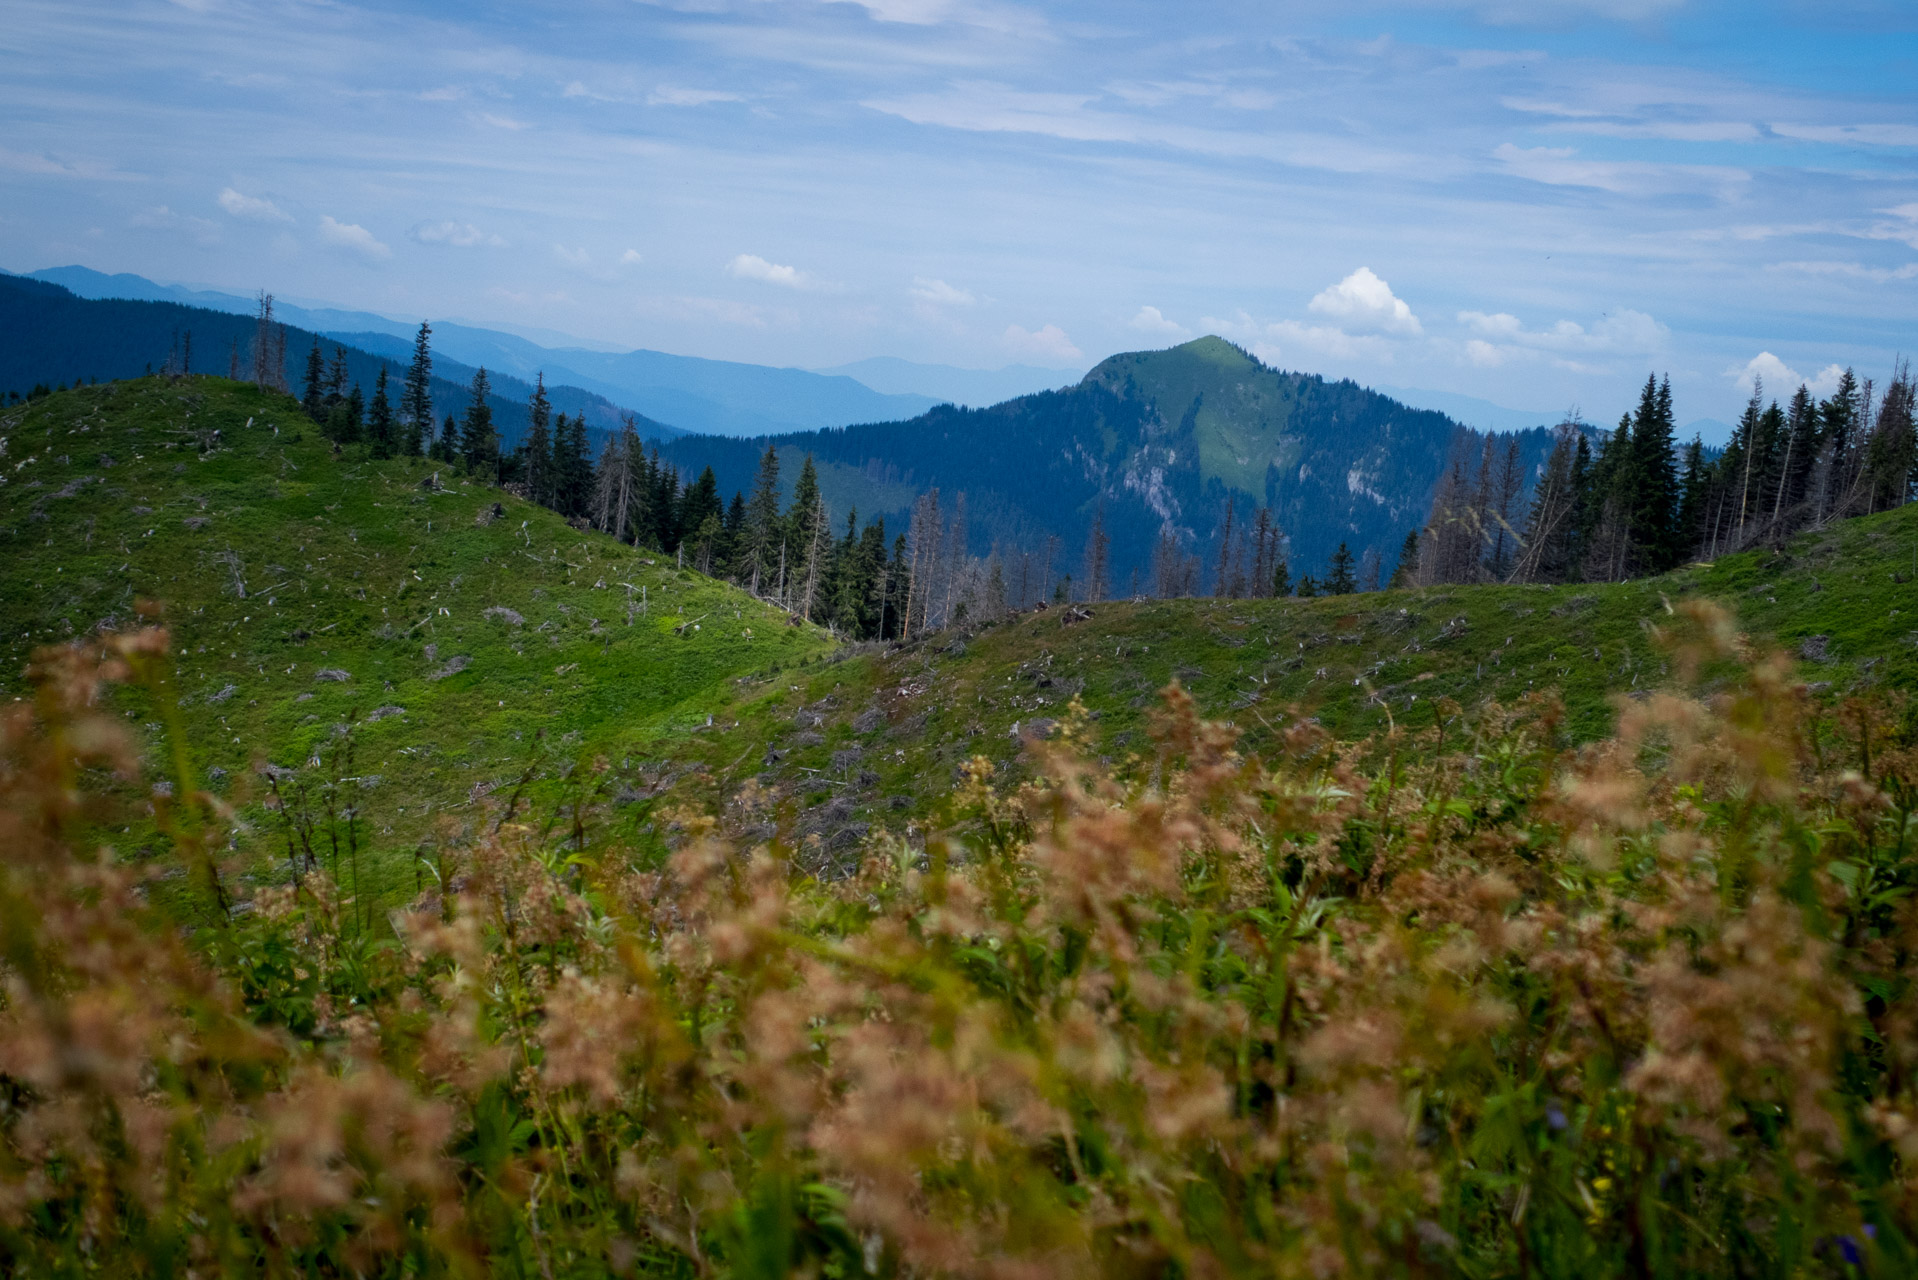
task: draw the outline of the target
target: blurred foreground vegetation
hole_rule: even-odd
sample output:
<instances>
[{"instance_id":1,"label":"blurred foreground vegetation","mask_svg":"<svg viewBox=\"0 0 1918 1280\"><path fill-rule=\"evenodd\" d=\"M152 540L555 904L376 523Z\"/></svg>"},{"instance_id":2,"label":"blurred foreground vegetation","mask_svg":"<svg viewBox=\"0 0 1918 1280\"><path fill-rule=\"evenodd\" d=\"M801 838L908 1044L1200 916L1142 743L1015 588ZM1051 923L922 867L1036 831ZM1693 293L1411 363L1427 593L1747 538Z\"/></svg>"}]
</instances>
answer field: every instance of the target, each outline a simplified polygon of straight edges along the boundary
<instances>
[{"instance_id":1,"label":"blurred foreground vegetation","mask_svg":"<svg viewBox=\"0 0 1918 1280\"><path fill-rule=\"evenodd\" d=\"M16 1275L914 1275L1895 1276L1918 1269L1918 1043L1909 960L1918 936L1918 718L1886 696L1815 707L1784 657L1750 650L1718 608L1691 603L1658 636L1678 690L1626 703L1612 739L1572 749L1548 693L1342 744L1298 722L1255 758L1170 688L1147 761L1119 780L1095 763L1088 719L1074 710L1015 791L978 760L952 798L952 820L915 844L876 834L855 877L825 884L794 873L781 846L730 849L698 813L662 814L661 836L621 844L616 824L554 823L503 792L486 822L448 830L421 866L419 897L390 915L343 892L352 833L285 822L287 882L235 908L227 884L231 813L187 773L155 785L107 691L130 681L166 705L168 635L152 627L40 650L32 697L0 715L0 1269ZM192 889L149 906L149 873L97 851L86 834L149 805Z\"/></svg>"}]
</instances>

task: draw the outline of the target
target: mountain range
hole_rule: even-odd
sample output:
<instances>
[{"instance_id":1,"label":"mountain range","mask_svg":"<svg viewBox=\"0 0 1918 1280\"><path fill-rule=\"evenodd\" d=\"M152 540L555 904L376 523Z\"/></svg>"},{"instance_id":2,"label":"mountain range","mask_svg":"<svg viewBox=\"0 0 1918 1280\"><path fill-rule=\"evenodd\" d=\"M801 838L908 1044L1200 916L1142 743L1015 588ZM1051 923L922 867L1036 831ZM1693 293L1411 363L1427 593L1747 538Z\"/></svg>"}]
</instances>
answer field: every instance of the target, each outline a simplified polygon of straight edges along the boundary
<instances>
[{"instance_id":1,"label":"mountain range","mask_svg":"<svg viewBox=\"0 0 1918 1280\"><path fill-rule=\"evenodd\" d=\"M750 441L691 435L661 442L661 454L687 475L711 465L723 491L749 490L766 445L776 448L788 487L804 456L813 457L824 497L839 522L855 507L862 517L885 516L895 531L918 495L936 486L947 500L966 494L969 548L982 556L993 546L1034 551L1056 536L1057 571L1076 572L1096 520L1110 539L1109 583L1117 593L1148 577L1161 530L1174 531L1183 552L1213 562L1229 507L1241 521L1267 506L1287 537L1292 573L1319 572L1341 542L1360 560L1370 553L1388 574L1405 534L1422 523L1451 450L1473 434L1442 413L1412 408L1353 382L1273 369L1220 337L1204 337L1170 349L1112 355L1072 386L973 410L945 404L903 423L861 425ZM1534 474L1550 449L1550 432L1537 427L1515 434L1526 475Z\"/></svg>"},{"instance_id":2,"label":"mountain range","mask_svg":"<svg viewBox=\"0 0 1918 1280\"><path fill-rule=\"evenodd\" d=\"M1170 349L1113 355L1071 385L970 408L917 395L880 394L845 373L826 374L635 351L552 350L513 334L448 323L434 330L436 416L463 413L476 364L492 372L494 420L508 448L522 438L532 374L544 372L556 410L583 416L601 442L635 407L677 405L690 417L638 415L638 428L687 479L710 465L724 494L750 489L768 443L781 458L788 497L805 455L812 455L836 527L854 510L899 532L920 495L937 487L948 507L965 493L969 549L1046 552L1063 572L1077 572L1095 521L1110 539L1109 586L1118 592L1146 579L1163 530L1209 568L1218 552L1228 510L1239 520L1265 506L1283 529L1293 574L1320 573L1339 544L1389 573L1404 535L1423 521L1447 457L1469 430L1450 417L1348 382L1274 369L1222 339L1208 336ZM121 378L162 366L181 333L193 332L198 368L218 372L253 340L252 303L143 281L64 268L30 277L0 276L0 390L89 378ZM349 377L368 390L381 367L401 374L412 351L407 326L372 315L286 306L290 376L313 341L346 346ZM928 369L901 361L870 361L851 367L894 386ZM1539 425L1515 434L1528 475L1543 462L1550 433ZM82 299L57 279L94 291L181 295L147 300ZM1010 384L1046 371L1025 369L994 374ZM686 424L717 421L729 430L688 434ZM765 430L766 424L808 421L833 425Z\"/></svg>"},{"instance_id":3,"label":"mountain range","mask_svg":"<svg viewBox=\"0 0 1918 1280\"><path fill-rule=\"evenodd\" d=\"M0 391L26 392L33 385L130 378L165 368L189 334L193 345L193 366L200 372L226 373L234 362L249 370L257 323L254 317L172 301L82 299L61 285L28 277L0 274ZM501 438L510 446L524 436L532 384L504 373L492 376L488 402ZM437 420L465 413L475 368L435 351L430 391ZM628 410L591 391L563 385L547 386L555 411L583 417L593 432L617 431ZM380 354L344 345L348 380L370 396L381 367L388 371L391 399L396 403L411 354ZM286 326L286 377L295 384L311 346L318 341L329 358L337 344L326 335L290 322ZM676 427L641 418L641 430L663 439L682 434Z\"/></svg>"},{"instance_id":4,"label":"mountain range","mask_svg":"<svg viewBox=\"0 0 1918 1280\"><path fill-rule=\"evenodd\" d=\"M518 334L446 320L432 320L435 355L530 382L543 371L548 382L579 387L658 422L691 432L736 436L768 435L862 422L908 419L946 400L964 404L988 404L1072 379L1067 375L1022 365L996 371L978 371L881 359L825 371L773 367L640 350L625 351L585 345L562 334L541 334L559 346L536 342ZM169 302L251 316L256 304L252 297L160 284L134 274L107 275L78 265L31 272L28 277L63 286L82 298ZM275 308L285 322L365 352L393 359L407 360L418 324L370 312L278 302Z\"/></svg>"}]
</instances>

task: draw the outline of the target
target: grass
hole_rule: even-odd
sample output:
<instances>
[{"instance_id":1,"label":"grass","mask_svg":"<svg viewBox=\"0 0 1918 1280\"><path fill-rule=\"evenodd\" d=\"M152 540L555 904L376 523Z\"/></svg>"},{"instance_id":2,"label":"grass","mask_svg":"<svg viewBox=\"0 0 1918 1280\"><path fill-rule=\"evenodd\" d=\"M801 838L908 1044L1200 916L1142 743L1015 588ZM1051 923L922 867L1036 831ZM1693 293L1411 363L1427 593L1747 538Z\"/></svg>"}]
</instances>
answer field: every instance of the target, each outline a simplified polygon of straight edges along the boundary
<instances>
[{"instance_id":1,"label":"grass","mask_svg":"<svg viewBox=\"0 0 1918 1280\"><path fill-rule=\"evenodd\" d=\"M1731 605L1749 635L1808 655L1801 670L1813 694L1833 698L1870 686L1918 689L1918 505L1803 535L1781 552L1752 552L1621 585L1443 587L1302 600L1143 600L1100 603L1080 622L1055 609L806 671L802 678L735 686L721 714L725 742L688 743L687 753L712 768L711 803L719 804L751 772L784 790L795 822L820 795L856 795L849 821L883 820L894 813L929 817L969 756L984 755L1001 768L1021 768L1022 738L1061 719L1075 695L1096 719L1099 747L1111 763L1144 748L1159 689L1176 680L1192 693L1205 714L1235 724L1249 750L1266 751L1302 719L1349 740L1398 724L1428 729L1489 700L1512 704L1530 692L1554 689L1565 703L1570 740L1590 742L1611 732L1619 699L1663 687L1671 674L1650 633L1685 599L1712 598Z\"/></svg>"},{"instance_id":2,"label":"grass","mask_svg":"<svg viewBox=\"0 0 1918 1280\"><path fill-rule=\"evenodd\" d=\"M0 601L0 701L26 696L21 672L33 648L130 620L142 597L162 601L177 657L177 697L196 778L243 806L243 845L266 857L282 841L277 822L260 806L255 764L297 767L331 751L344 725L355 725L350 769L383 882L411 892L411 851L444 813L471 823L482 793L511 786L528 767L551 779L576 762L703 725L737 676L818 660L832 641L735 589L621 544L422 459L370 462L355 448L338 456L291 399L217 379L147 379L70 390L0 414ZM157 743L165 714L150 696L122 692L121 709ZM137 822L114 834L135 854L151 837ZM636 779L638 763L618 754L621 778Z\"/></svg>"},{"instance_id":3,"label":"grass","mask_svg":"<svg viewBox=\"0 0 1918 1280\"><path fill-rule=\"evenodd\" d=\"M1610 732L1617 697L1659 688L1668 674L1647 630L1687 597L1726 600L1750 632L1793 648L1825 636L1806 678L1832 696L1869 684L1918 687L1918 623L1907 600L1918 572L1918 506L1804 535L1783 552L1753 552L1636 583L1558 587L1452 587L1307 600L1102 602L1081 622L1056 609L895 647L850 651L733 588L632 549L422 460L368 461L350 449L337 458L290 400L219 380L145 380L65 392L0 415L0 598L7 602L0 698L23 695L18 675L32 647L128 619L137 598L164 600L176 643L184 734L200 776L243 806L238 847L261 864L285 843L250 774L257 760L351 775L374 849L373 872L388 900L413 889L413 852L446 814L468 827L523 778L549 818L563 814L578 766L602 755L612 768L594 784L634 798L672 792L723 816L743 834L818 843L811 864L845 870L865 833L931 819L970 756L1021 769L1022 739L1062 718L1074 696L1095 716L1099 750L1114 764L1143 748L1159 689L1176 680L1258 752L1303 718L1349 739L1398 723L1426 729L1467 708L1554 688L1566 702L1568 736L1586 742ZM749 778L776 804L748 815L733 804ZM160 709L124 693L125 711L157 736ZM151 851L151 832L134 823L114 837L127 852ZM333 750L353 723L351 761Z\"/></svg>"}]
</instances>

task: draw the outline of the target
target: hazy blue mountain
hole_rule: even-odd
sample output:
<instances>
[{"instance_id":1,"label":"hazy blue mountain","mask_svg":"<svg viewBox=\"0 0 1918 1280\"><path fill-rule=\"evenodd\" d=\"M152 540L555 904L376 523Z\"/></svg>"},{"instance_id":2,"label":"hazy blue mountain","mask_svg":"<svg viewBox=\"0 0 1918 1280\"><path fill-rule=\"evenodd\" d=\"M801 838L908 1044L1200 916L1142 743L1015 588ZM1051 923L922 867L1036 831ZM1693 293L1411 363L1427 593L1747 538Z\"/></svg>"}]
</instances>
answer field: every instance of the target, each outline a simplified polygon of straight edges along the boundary
<instances>
[{"instance_id":1,"label":"hazy blue mountain","mask_svg":"<svg viewBox=\"0 0 1918 1280\"><path fill-rule=\"evenodd\" d=\"M1080 380L1080 373L1022 365L1009 365L995 370L977 370L944 365L919 363L892 357L875 357L835 367L815 370L820 374L849 376L879 392L897 395L915 394L968 407L983 407L1039 391L1068 386Z\"/></svg>"},{"instance_id":2,"label":"hazy blue mountain","mask_svg":"<svg viewBox=\"0 0 1918 1280\"><path fill-rule=\"evenodd\" d=\"M0 273L0 391L27 391L34 385L124 378L163 368L185 334L192 334L194 370L225 375L236 358L243 371L250 369L255 326L253 316L165 300L85 299L52 282ZM391 336L376 335L389 346L377 352L346 343L348 379L370 395L381 366L389 369L390 395L396 400L411 354L410 343L396 353ZM531 385L502 372L492 378L491 404L499 432L509 448L524 435ZM548 392L556 411L584 416L590 428L600 432L616 429L626 410L601 395L549 381ZM436 352L431 390L436 418L464 413L475 368ZM286 335L287 381L297 389L315 333L289 322ZM676 427L642 418L641 430L650 437L671 438L681 434ZM322 348L330 359L336 341L320 334Z\"/></svg>"},{"instance_id":3,"label":"hazy blue mountain","mask_svg":"<svg viewBox=\"0 0 1918 1280\"><path fill-rule=\"evenodd\" d=\"M549 384L574 385L683 430L735 436L754 436L911 417L941 401L936 394L885 394L852 377L648 351L602 351L585 345L552 347L506 331L435 319L433 340L434 352L465 364L509 374L529 383L543 371ZM250 316L256 303L251 298L156 283L132 274L110 275L70 265L31 273L30 277L59 284L86 299L122 298L174 302ZM375 342L371 335L410 341L419 323L368 312L276 301L276 311L287 323L397 358L391 342Z\"/></svg>"},{"instance_id":4,"label":"hazy blue mountain","mask_svg":"<svg viewBox=\"0 0 1918 1280\"><path fill-rule=\"evenodd\" d=\"M1241 521L1261 505L1269 507L1289 539L1292 573L1320 575L1341 540L1358 556L1371 551L1388 574L1406 533L1422 524L1451 450L1466 430L1442 413L1411 407L1355 383L1272 369L1219 337L1207 337L1167 350L1113 355L1071 387L1029 395L980 410L941 405L914 419L773 437L788 485L806 454L813 455L836 527L854 507L862 520L882 514L898 533L916 495L937 486L949 510L956 494L967 495L971 550L983 555L993 544L1036 550L1058 537L1056 568L1078 574L1093 520L1101 511L1111 543L1111 589L1124 593L1135 579L1148 584L1154 543L1166 527L1212 571L1229 505ZM712 465L724 492L749 489L767 441L689 436L663 444L661 452L687 475ZM1517 436L1528 474L1550 450L1550 433L1538 428Z\"/></svg>"},{"instance_id":5,"label":"hazy blue mountain","mask_svg":"<svg viewBox=\"0 0 1918 1280\"><path fill-rule=\"evenodd\" d=\"M1544 410L1513 409L1481 398L1459 393L1379 385L1374 389L1393 397L1408 405L1444 413L1463 425L1482 431L1503 432L1527 430L1534 427L1555 425L1565 419L1570 409Z\"/></svg>"}]
</instances>

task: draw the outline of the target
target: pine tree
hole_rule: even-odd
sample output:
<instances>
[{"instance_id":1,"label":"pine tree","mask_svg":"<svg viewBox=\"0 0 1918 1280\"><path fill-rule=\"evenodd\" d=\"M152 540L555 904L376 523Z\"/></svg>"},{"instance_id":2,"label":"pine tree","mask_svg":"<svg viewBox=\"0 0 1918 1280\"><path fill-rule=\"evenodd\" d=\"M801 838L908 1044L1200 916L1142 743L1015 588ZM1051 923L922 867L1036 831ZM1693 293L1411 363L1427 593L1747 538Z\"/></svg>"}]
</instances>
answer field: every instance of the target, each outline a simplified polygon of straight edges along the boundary
<instances>
[{"instance_id":1,"label":"pine tree","mask_svg":"<svg viewBox=\"0 0 1918 1280\"><path fill-rule=\"evenodd\" d=\"M459 454L459 425L454 416L449 413L444 420L440 434L433 447L432 458L436 461L449 465L457 461Z\"/></svg>"},{"instance_id":2,"label":"pine tree","mask_svg":"<svg viewBox=\"0 0 1918 1280\"><path fill-rule=\"evenodd\" d=\"M1650 377L1632 428L1630 447L1630 485L1620 493L1622 502L1630 513L1631 571L1644 574L1662 573L1677 564L1683 551L1677 529L1679 490L1674 444L1675 428L1668 377L1660 383Z\"/></svg>"},{"instance_id":3,"label":"pine tree","mask_svg":"<svg viewBox=\"0 0 1918 1280\"><path fill-rule=\"evenodd\" d=\"M354 388L336 405L326 420L326 434L346 445L356 445L363 438L366 421L366 399L356 383Z\"/></svg>"},{"instance_id":4,"label":"pine tree","mask_svg":"<svg viewBox=\"0 0 1918 1280\"><path fill-rule=\"evenodd\" d=\"M1109 593L1110 537L1105 528L1103 499L1095 509L1094 520L1087 542L1084 567L1085 599L1089 601L1105 600Z\"/></svg>"},{"instance_id":5,"label":"pine tree","mask_svg":"<svg viewBox=\"0 0 1918 1280\"><path fill-rule=\"evenodd\" d=\"M333 357L327 372L324 406L328 412L345 398L348 373L345 349L341 346L336 345Z\"/></svg>"},{"instance_id":6,"label":"pine tree","mask_svg":"<svg viewBox=\"0 0 1918 1280\"><path fill-rule=\"evenodd\" d=\"M1354 593L1357 585L1354 569L1354 558L1346 542L1341 541L1330 560L1327 578L1324 587L1324 594L1334 596Z\"/></svg>"},{"instance_id":7,"label":"pine tree","mask_svg":"<svg viewBox=\"0 0 1918 1280\"><path fill-rule=\"evenodd\" d=\"M431 374L430 325L423 321L415 340L413 357L404 381L399 409L402 422L406 429L403 437L404 451L408 456L418 456L426 446L432 443L433 411L430 389Z\"/></svg>"},{"instance_id":8,"label":"pine tree","mask_svg":"<svg viewBox=\"0 0 1918 1280\"><path fill-rule=\"evenodd\" d=\"M769 586L778 570L784 531L780 508L779 483L779 461L776 449L769 443L761 460L751 499L746 510L738 574L754 594L761 594L764 585Z\"/></svg>"},{"instance_id":9,"label":"pine tree","mask_svg":"<svg viewBox=\"0 0 1918 1280\"><path fill-rule=\"evenodd\" d=\"M556 482L564 504L560 512L570 519L581 519L587 514L594 475L584 423L584 414L572 417L563 435L556 428L555 445L557 455Z\"/></svg>"},{"instance_id":10,"label":"pine tree","mask_svg":"<svg viewBox=\"0 0 1918 1280\"><path fill-rule=\"evenodd\" d=\"M1859 426L1861 394L1858 382L1852 370L1846 368L1833 395L1820 405L1824 446L1822 458L1827 479L1818 518L1847 514L1855 470L1855 447Z\"/></svg>"},{"instance_id":11,"label":"pine tree","mask_svg":"<svg viewBox=\"0 0 1918 1280\"><path fill-rule=\"evenodd\" d=\"M324 422L325 416L326 369L318 338L316 337L307 358L301 406L308 416L316 422Z\"/></svg>"},{"instance_id":12,"label":"pine tree","mask_svg":"<svg viewBox=\"0 0 1918 1280\"><path fill-rule=\"evenodd\" d=\"M746 520L746 504L743 494L736 490L727 508L724 521L722 542L716 553L718 561L724 566L725 572L737 580L741 575L742 550Z\"/></svg>"},{"instance_id":13,"label":"pine tree","mask_svg":"<svg viewBox=\"0 0 1918 1280\"><path fill-rule=\"evenodd\" d=\"M1684 451L1677 522L1679 539L1688 556L1703 543L1706 508L1709 496L1710 470L1705 460L1702 439L1696 435Z\"/></svg>"},{"instance_id":14,"label":"pine tree","mask_svg":"<svg viewBox=\"0 0 1918 1280\"><path fill-rule=\"evenodd\" d=\"M470 390L470 401L461 426L459 441L459 452L462 463L471 472L492 477L497 469L498 440L493 427L492 411L488 402L490 394L490 379L483 365L475 371Z\"/></svg>"},{"instance_id":15,"label":"pine tree","mask_svg":"<svg viewBox=\"0 0 1918 1280\"><path fill-rule=\"evenodd\" d=\"M1819 449L1819 417L1808 387L1802 383L1794 394L1787 412L1788 425L1784 458L1781 464L1778 488L1774 498L1772 517L1774 524L1796 525L1799 519L1793 514L1805 502Z\"/></svg>"},{"instance_id":16,"label":"pine tree","mask_svg":"<svg viewBox=\"0 0 1918 1280\"><path fill-rule=\"evenodd\" d=\"M1277 557L1271 584L1271 595L1276 598L1283 598L1291 595L1293 591L1288 562L1282 553ZM1416 534L1412 534L1411 538L1416 538Z\"/></svg>"},{"instance_id":17,"label":"pine tree","mask_svg":"<svg viewBox=\"0 0 1918 1280\"><path fill-rule=\"evenodd\" d=\"M686 490L679 504L677 527L682 538L697 536L710 519L715 530L723 530L723 509L715 474L708 465Z\"/></svg>"},{"instance_id":18,"label":"pine tree","mask_svg":"<svg viewBox=\"0 0 1918 1280\"><path fill-rule=\"evenodd\" d=\"M1296 593L1299 598L1314 598L1321 595L1321 587L1311 575L1306 574L1298 582Z\"/></svg>"},{"instance_id":19,"label":"pine tree","mask_svg":"<svg viewBox=\"0 0 1918 1280\"><path fill-rule=\"evenodd\" d=\"M1401 548L1395 568L1387 584L1387 589L1400 589L1415 585L1418 565L1419 545L1419 532L1415 529L1408 532ZM1285 594L1276 590L1274 594Z\"/></svg>"},{"instance_id":20,"label":"pine tree","mask_svg":"<svg viewBox=\"0 0 1918 1280\"><path fill-rule=\"evenodd\" d=\"M395 425L387 391L388 377L387 367L383 362L378 372L374 395L369 408L367 426L371 455L374 459L387 459L393 456L395 449Z\"/></svg>"},{"instance_id":21,"label":"pine tree","mask_svg":"<svg viewBox=\"0 0 1918 1280\"><path fill-rule=\"evenodd\" d=\"M1875 424L1865 446L1863 459L1865 490L1862 509L1867 513L1892 509L1910 500L1913 483L1918 479L1918 404L1913 403L1918 397L1908 363L1900 362L1883 396Z\"/></svg>"},{"instance_id":22,"label":"pine tree","mask_svg":"<svg viewBox=\"0 0 1918 1280\"><path fill-rule=\"evenodd\" d=\"M529 402L527 435L521 447L524 463L523 469L527 495L534 503L550 508L555 506L551 405L543 384L543 370L536 375L536 385Z\"/></svg>"}]
</instances>

